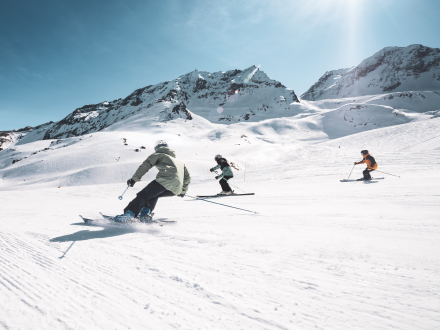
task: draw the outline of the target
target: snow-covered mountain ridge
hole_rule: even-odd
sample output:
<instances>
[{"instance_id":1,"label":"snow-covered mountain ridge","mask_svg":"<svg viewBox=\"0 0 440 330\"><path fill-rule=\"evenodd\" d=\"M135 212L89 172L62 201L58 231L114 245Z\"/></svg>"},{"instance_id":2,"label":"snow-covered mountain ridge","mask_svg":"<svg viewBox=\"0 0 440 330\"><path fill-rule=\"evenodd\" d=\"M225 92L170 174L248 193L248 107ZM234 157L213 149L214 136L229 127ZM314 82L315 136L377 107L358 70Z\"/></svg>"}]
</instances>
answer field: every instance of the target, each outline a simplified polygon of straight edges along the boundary
<instances>
[{"instance_id":1,"label":"snow-covered mountain ridge","mask_svg":"<svg viewBox=\"0 0 440 330\"><path fill-rule=\"evenodd\" d=\"M220 122L257 121L269 117L280 117L280 112L292 114L296 114L298 109L295 105L299 101L293 90L287 88L279 82L271 79L263 72L253 66L243 70L234 70L211 73L203 71L196 71L183 75L172 81L168 81L138 89L124 99L119 99L109 102L105 101L97 104L87 105L77 109L46 131L43 138L48 139L72 137L99 131L131 116L143 115L155 113L157 121L163 122L179 118L187 120L192 120L191 112L201 115L211 121Z\"/></svg>"},{"instance_id":2,"label":"snow-covered mountain ridge","mask_svg":"<svg viewBox=\"0 0 440 330\"><path fill-rule=\"evenodd\" d=\"M344 69L329 71L325 73L322 77L301 96L301 100L308 100L312 101L325 99L342 98L370 95L393 92L412 91L440 90L440 49L427 47L422 45L412 45L407 47L386 47L370 57L364 60L358 65L350 69Z\"/></svg>"},{"instance_id":3,"label":"snow-covered mountain ridge","mask_svg":"<svg viewBox=\"0 0 440 330\"><path fill-rule=\"evenodd\" d=\"M48 182L54 180L64 185L112 182L119 182L122 172L126 171L125 177L145 155L140 147L147 146L159 138L165 138L189 157L193 157L190 145L215 145L222 153L235 155L235 161L241 165L250 160L269 166L290 159L285 153L272 153L276 149L292 148L299 144L310 145L351 136L361 133L393 126L438 118L440 114L440 91L409 91L341 98L331 98L314 101L298 100L293 90L284 87L280 82L270 79L254 66L243 71L237 70L212 73L195 71L170 81L138 89L124 99L84 106L75 110L64 119L56 123L51 122L37 127L2 133L3 149L0 153L0 178L7 180L17 180L26 172L26 184L41 182L41 173L51 170L43 179ZM330 72L326 76L337 78L336 84L350 73L353 69L343 69ZM103 166L113 175L108 176L96 175ZM270 157L258 157L260 150L266 150ZM87 161L83 159L86 145L89 150ZM195 161L193 168L203 167L199 162ZM114 165L114 155L122 161Z\"/></svg>"},{"instance_id":4,"label":"snow-covered mountain ridge","mask_svg":"<svg viewBox=\"0 0 440 330\"><path fill-rule=\"evenodd\" d=\"M50 128L55 123L51 121L47 123L33 127L28 126L24 128L19 129L10 131L0 131L0 151L4 150L10 145L12 145L18 142L26 136L27 136L27 140L32 141L42 139L46 130Z\"/></svg>"},{"instance_id":5,"label":"snow-covered mountain ridge","mask_svg":"<svg viewBox=\"0 0 440 330\"><path fill-rule=\"evenodd\" d=\"M440 92L406 92L381 95L359 97L355 99L340 99L309 102L301 101L301 107L309 111L292 116L269 118L256 122L245 121L227 124L221 123L213 123L199 115L191 114L191 120L186 117L163 121L157 121L158 115L169 102L162 102L151 107L147 112L131 116L96 133L59 139L42 140L43 131L32 131L0 153L0 183L8 187L12 181L20 185L51 184L55 181L57 185L65 186L124 182L151 150L151 146L157 139L166 139L187 163L195 180L205 177L206 173L208 155L213 152L227 155L242 168L248 163L248 171L262 166L269 167L287 162L299 161L296 150L306 145L308 150L315 145L346 137L352 142L359 133L378 131L385 128L420 122L432 122L433 127L438 126L440 97ZM435 135L434 131L425 135L428 140ZM417 137L420 142L424 142L424 133ZM363 146L368 149L369 141L364 141ZM32 141L39 134L40 139ZM405 109L405 105L415 110ZM332 151L322 150L326 153Z\"/></svg>"}]
</instances>

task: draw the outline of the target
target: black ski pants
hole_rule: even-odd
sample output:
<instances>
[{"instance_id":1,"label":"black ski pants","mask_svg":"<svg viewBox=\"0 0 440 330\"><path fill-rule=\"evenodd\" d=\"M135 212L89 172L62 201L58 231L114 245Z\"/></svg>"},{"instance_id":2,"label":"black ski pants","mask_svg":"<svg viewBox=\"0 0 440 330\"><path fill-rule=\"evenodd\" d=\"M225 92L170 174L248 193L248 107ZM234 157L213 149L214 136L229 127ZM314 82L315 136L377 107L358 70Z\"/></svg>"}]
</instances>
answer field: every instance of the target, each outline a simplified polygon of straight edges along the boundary
<instances>
[{"instance_id":1,"label":"black ski pants","mask_svg":"<svg viewBox=\"0 0 440 330\"><path fill-rule=\"evenodd\" d=\"M165 188L155 180L151 181L144 189L137 193L137 197L130 202L124 210L124 214L128 210L132 211L135 215L137 217L140 211L144 207L148 207L153 211L156 205L158 198L175 196L175 194Z\"/></svg>"},{"instance_id":2,"label":"black ski pants","mask_svg":"<svg viewBox=\"0 0 440 330\"><path fill-rule=\"evenodd\" d=\"M227 192L232 191L232 190L230 186L227 181L228 180L234 177L230 176L224 176L219 182L222 188L222 190Z\"/></svg>"},{"instance_id":3,"label":"black ski pants","mask_svg":"<svg viewBox=\"0 0 440 330\"><path fill-rule=\"evenodd\" d=\"M375 170L373 169L368 169L368 168L363 171L364 180L369 180L373 179L371 178L371 174L370 173Z\"/></svg>"}]
</instances>

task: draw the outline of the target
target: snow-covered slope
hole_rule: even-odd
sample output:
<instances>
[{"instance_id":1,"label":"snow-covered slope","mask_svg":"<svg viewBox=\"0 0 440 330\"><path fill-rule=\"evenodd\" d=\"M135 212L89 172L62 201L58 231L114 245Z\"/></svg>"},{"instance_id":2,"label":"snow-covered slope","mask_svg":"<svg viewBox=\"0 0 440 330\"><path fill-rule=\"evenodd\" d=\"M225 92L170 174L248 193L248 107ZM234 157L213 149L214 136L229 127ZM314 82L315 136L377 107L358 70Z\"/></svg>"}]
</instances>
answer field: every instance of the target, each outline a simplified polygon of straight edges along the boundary
<instances>
[{"instance_id":1,"label":"snow-covered slope","mask_svg":"<svg viewBox=\"0 0 440 330\"><path fill-rule=\"evenodd\" d=\"M406 123L430 121L438 117L438 111L419 112L412 110L395 108L390 105L405 104L406 96L390 95L364 97L355 102L349 99L340 99L331 101L302 102L301 107L310 110L290 117L270 118L256 122L214 123L196 114L191 114L191 120L185 116L163 121L158 119L157 114L167 109L168 102L160 102L142 113L128 117L98 132L71 138L42 140L26 143L27 134L18 143L11 145L0 153L0 186L11 186L12 181L20 186L37 184L65 186L124 182L151 150L151 144L162 138L168 140L181 156L190 160L196 177L205 175L205 169L210 166L204 161L199 162L198 153L204 154L210 150L230 155L235 163L243 167L246 162L252 166L271 166L287 160L298 145L310 145L344 137L348 139L361 132L376 131L381 128L399 126ZM413 108L417 108L417 104L423 104L428 109L426 100L440 96L435 93L423 93L407 98L414 101ZM36 130L28 134L43 134L44 130Z\"/></svg>"},{"instance_id":2,"label":"snow-covered slope","mask_svg":"<svg viewBox=\"0 0 440 330\"><path fill-rule=\"evenodd\" d=\"M440 327L439 282L440 265L438 255L440 248L439 212L440 118L418 113L419 119L408 123L368 131L345 120L347 113L365 114L364 108L351 111L348 105L311 116L267 119L256 123L215 124L195 114L192 120L181 118L159 123L147 117L131 117L96 133L56 140L43 140L17 145L0 153L0 198L1 202L0 267L0 327L7 329L290 329L436 329ZM153 170L125 194L122 202L117 198L127 186L125 182L151 151L155 140L165 138L192 174L189 195L217 193L220 187L208 169L214 165L213 155L220 152L236 165L234 186L257 195L245 197L227 197L215 202L260 213L255 214L189 198L162 198L155 209L156 217L177 221L174 225L162 226L146 225L118 226L101 222L85 227L78 214L99 220L98 211L110 214L121 213L123 208L155 175ZM348 177L354 161L360 161L360 150L367 148L376 159L380 170L402 178L376 173L387 178L367 183L340 183L339 179ZM329 120L345 123L353 134L329 141L329 129L337 130ZM371 112L389 122L393 117L392 108L373 106ZM29 157L10 165L10 154ZM356 166L351 177L360 177L364 166Z\"/></svg>"},{"instance_id":3,"label":"snow-covered slope","mask_svg":"<svg viewBox=\"0 0 440 330\"><path fill-rule=\"evenodd\" d=\"M373 95L383 93L409 91L419 91L440 90L440 49L436 48L431 48L420 45L413 45L406 47L387 47L361 62L359 65L349 70L345 69L327 72L306 92L301 97L302 100L318 100L354 97L366 95Z\"/></svg>"},{"instance_id":4,"label":"snow-covered slope","mask_svg":"<svg viewBox=\"0 0 440 330\"><path fill-rule=\"evenodd\" d=\"M52 127L53 122L50 122L34 127L27 126L27 127L21 129L9 131L0 131L0 151L4 150L9 146L22 142L22 143L26 143L41 139L44 137L45 131Z\"/></svg>"},{"instance_id":5,"label":"snow-covered slope","mask_svg":"<svg viewBox=\"0 0 440 330\"><path fill-rule=\"evenodd\" d=\"M128 99L83 107L60 122L8 133L0 158L0 306L0 329L266 329L440 329L439 278L440 228L439 224L440 166L439 91L402 92L314 101L277 102L293 92L263 79L257 70L252 80L247 73L239 93L228 93L226 80L215 83L199 71L179 80L135 92ZM235 207L231 208L188 197L159 199L154 217L178 221L173 226L141 225L121 226L100 222L85 226L78 214L99 220L99 212L117 215L156 174L154 168L119 200L128 179L153 150L154 141L165 139L187 167L192 177L188 196L220 192L220 186L209 169L214 165L213 155L220 153L233 164L235 176L231 183L236 191L255 192L253 196L227 197L210 201ZM354 166L362 149L368 149L380 166L373 176L386 178L367 182L340 183L340 178L361 178L364 166ZM213 91L222 97L223 105L195 97ZM263 99L267 107L247 119L241 116ZM211 88L197 91L187 87L202 84L199 73ZM168 90L171 83L175 88L168 99L156 99ZM215 77L233 78L241 74L218 73Z\"/></svg>"}]
</instances>

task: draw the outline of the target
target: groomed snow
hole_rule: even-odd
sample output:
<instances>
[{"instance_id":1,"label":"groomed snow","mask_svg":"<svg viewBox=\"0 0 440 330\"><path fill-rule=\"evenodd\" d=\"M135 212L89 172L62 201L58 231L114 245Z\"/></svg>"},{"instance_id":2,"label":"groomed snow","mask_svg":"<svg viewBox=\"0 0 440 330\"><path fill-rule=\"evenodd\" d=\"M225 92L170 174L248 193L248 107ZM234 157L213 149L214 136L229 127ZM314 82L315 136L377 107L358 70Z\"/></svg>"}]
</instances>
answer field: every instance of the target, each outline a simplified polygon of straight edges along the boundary
<instances>
[{"instance_id":1,"label":"groomed snow","mask_svg":"<svg viewBox=\"0 0 440 330\"><path fill-rule=\"evenodd\" d=\"M9 329L407 329L440 329L440 239L439 212L440 118L406 111L396 117L390 105L365 104L372 111L352 110L365 120L372 112L379 123L388 120L389 127L371 129L349 126L343 115L351 106L347 100L338 108L325 110L318 114L227 125L214 124L196 115L192 121L178 120L162 123L139 117L127 119L100 132L76 138L40 141L17 145L0 153L1 230L0 235L0 328ZM220 153L241 168L232 183L256 196L220 198L211 201L259 212L259 215L188 198L165 198L158 201L155 217L178 221L175 225L127 226L106 224L84 225L78 214L99 220L99 212L118 215L126 205L155 175L153 171L126 193L122 202L117 198L125 188L125 182L148 155L158 138L164 138L186 164L193 178L188 195L219 193L220 187L208 169L214 165L213 156ZM362 160L359 151L366 147L376 159L380 170L400 177L379 173L372 175L386 179L369 182L340 183L340 179L347 178L355 161ZM342 137L336 139L338 131L330 127L341 124L347 125ZM351 178L360 178L364 165L354 167ZM23 159L11 165L13 157Z\"/></svg>"}]
</instances>

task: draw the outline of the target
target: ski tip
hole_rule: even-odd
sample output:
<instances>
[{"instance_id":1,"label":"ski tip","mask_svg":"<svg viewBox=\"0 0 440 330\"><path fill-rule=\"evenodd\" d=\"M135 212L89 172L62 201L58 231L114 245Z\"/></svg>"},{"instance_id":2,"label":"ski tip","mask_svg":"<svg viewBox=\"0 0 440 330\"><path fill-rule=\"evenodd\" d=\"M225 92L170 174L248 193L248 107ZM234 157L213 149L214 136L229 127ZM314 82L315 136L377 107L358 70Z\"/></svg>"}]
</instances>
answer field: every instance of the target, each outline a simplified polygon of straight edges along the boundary
<instances>
[{"instance_id":1,"label":"ski tip","mask_svg":"<svg viewBox=\"0 0 440 330\"><path fill-rule=\"evenodd\" d=\"M83 223L87 223L86 224L91 222L93 220L85 218L81 215L78 216L85 222Z\"/></svg>"}]
</instances>

